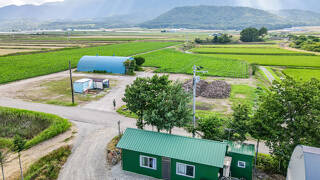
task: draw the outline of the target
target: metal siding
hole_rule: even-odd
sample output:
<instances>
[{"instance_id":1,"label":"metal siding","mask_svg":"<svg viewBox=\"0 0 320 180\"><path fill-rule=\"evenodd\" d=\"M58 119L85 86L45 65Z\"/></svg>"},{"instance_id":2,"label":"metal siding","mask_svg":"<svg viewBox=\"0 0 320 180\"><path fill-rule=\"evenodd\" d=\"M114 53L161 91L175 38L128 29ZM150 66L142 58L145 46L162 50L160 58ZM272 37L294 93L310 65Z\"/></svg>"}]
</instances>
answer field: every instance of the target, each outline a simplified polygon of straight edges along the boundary
<instances>
[{"instance_id":1,"label":"metal siding","mask_svg":"<svg viewBox=\"0 0 320 180\"><path fill-rule=\"evenodd\" d=\"M142 153L137 152L128 150L122 150L122 156L123 170L133 172L139 174L150 176L152 177L161 179L162 177L162 169L161 164L162 162L161 157L154 155ZM140 155L142 155L152 157L157 159L157 168L156 170L140 167Z\"/></svg>"},{"instance_id":2,"label":"metal siding","mask_svg":"<svg viewBox=\"0 0 320 180\"><path fill-rule=\"evenodd\" d=\"M228 143L228 152L236 153L241 154L252 156L255 156L255 146L252 144L247 144L243 143L241 144L229 141L223 141Z\"/></svg>"},{"instance_id":3,"label":"metal siding","mask_svg":"<svg viewBox=\"0 0 320 180\"><path fill-rule=\"evenodd\" d=\"M228 152L228 156L232 157L231 168L231 176L233 177L240 178L244 178L247 180L252 180L252 175L253 161L253 157L251 156L235 153L232 153ZM246 162L246 168L242 168L238 167L238 161L242 161Z\"/></svg>"},{"instance_id":4,"label":"metal siding","mask_svg":"<svg viewBox=\"0 0 320 180\"><path fill-rule=\"evenodd\" d=\"M215 167L206 165L184 161L179 160L175 159L171 159L171 179L174 180L219 180L218 175L220 168ZM176 162L191 165L193 165L195 168L195 176L194 178L178 175L176 173Z\"/></svg>"},{"instance_id":5,"label":"metal siding","mask_svg":"<svg viewBox=\"0 0 320 180\"><path fill-rule=\"evenodd\" d=\"M126 60L131 59L130 57L126 57L108 56L83 56L80 60L78 64L77 69L79 71L86 72L101 71L105 71L109 73L125 74L125 67L123 64Z\"/></svg>"},{"instance_id":6,"label":"metal siding","mask_svg":"<svg viewBox=\"0 0 320 180\"><path fill-rule=\"evenodd\" d=\"M151 154L154 154L159 156L168 157L181 160L223 168L224 159L226 152L226 143L207 140L167 134L128 128L122 137L117 146L119 148L124 149Z\"/></svg>"}]
</instances>

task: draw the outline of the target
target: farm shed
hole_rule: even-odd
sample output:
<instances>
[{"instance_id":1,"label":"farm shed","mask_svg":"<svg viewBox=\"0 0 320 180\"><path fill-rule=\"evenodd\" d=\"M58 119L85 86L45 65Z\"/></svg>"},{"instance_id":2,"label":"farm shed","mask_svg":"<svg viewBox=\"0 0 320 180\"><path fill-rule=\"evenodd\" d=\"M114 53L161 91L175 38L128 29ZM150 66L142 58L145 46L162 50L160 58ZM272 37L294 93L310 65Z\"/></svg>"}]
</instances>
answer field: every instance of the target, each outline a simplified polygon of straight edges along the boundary
<instances>
[{"instance_id":1,"label":"farm shed","mask_svg":"<svg viewBox=\"0 0 320 180\"><path fill-rule=\"evenodd\" d=\"M287 172L287 180L316 180L320 178L320 148L311 147L299 145L295 148L290 160Z\"/></svg>"},{"instance_id":2,"label":"farm shed","mask_svg":"<svg viewBox=\"0 0 320 180\"><path fill-rule=\"evenodd\" d=\"M104 72L109 73L124 74L126 73L126 69L123 63L128 60L133 60L133 58L131 57L127 57L109 56L83 56L80 60L77 67L77 70L83 72Z\"/></svg>"},{"instance_id":3,"label":"farm shed","mask_svg":"<svg viewBox=\"0 0 320 180\"><path fill-rule=\"evenodd\" d=\"M81 79L76 81L75 81L73 85L74 91L76 93L83 93L93 88L93 80L91 79Z\"/></svg>"},{"instance_id":4,"label":"farm shed","mask_svg":"<svg viewBox=\"0 0 320 180\"><path fill-rule=\"evenodd\" d=\"M187 137L149 131L128 128L117 145L118 148L122 149L122 166L123 170L145 175L161 179L174 180L183 180L187 179L204 180L217 180L224 174L230 170L231 160L232 158L227 156L227 142L221 142Z\"/></svg>"},{"instance_id":5,"label":"farm shed","mask_svg":"<svg viewBox=\"0 0 320 180\"><path fill-rule=\"evenodd\" d=\"M231 177L239 178L243 178L247 180L252 180L252 176L253 162L255 154L255 147L253 144L237 143L238 142L224 141L228 143L227 156L231 157L232 158L231 167L230 172L231 170Z\"/></svg>"},{"instance_id":6,"label":"farm shed","mask_svg":"<svg viewBox=\"0 0 320 180\"><path fill-rule=\"evenodd\" d=\"M108 79L104 79L92 78L93 82L93 88L95 89L99 89L103 90L105 88L109 88L109 81Z\"/></svg>"}]
</instances>

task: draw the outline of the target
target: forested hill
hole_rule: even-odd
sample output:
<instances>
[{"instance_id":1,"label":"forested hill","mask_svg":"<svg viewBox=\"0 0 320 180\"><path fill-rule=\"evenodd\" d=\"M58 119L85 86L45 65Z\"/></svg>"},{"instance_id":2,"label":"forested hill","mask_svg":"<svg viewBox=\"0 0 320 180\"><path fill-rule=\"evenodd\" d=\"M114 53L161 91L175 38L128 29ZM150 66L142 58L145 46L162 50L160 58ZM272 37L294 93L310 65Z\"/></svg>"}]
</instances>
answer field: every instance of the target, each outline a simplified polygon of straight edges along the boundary
<instances>
[{"instance_id":1,"label":"forested hill","mask_svg":"<svg viewBox=\"0 0 320 180\"><path fill-rule=\"evenodd\" d=\"M256 27L258 28L264 26L270 29L277 29L295 26L304 24L301 22L296 22L293 20L289 20L290 17L282 17L278 15L262 10L252 8L244 7L218 6L186 6L184 7L178 7L171 10L150 21L141 24L142 27L149 28L176 28L209 29L242 29L248 27Z\"/></svg>"},{"instance_id":2,"label":"forested hill","mask_svg":"<svg viewBox=\"0 0 320 180\"><path fill-rule=\"evenodd\" d=\"M287 19L290 21L295 22L302 25L320 25L320 13L312 12L314 11L309 11L294 9L289 9L285 10L281 10L273 12L277 15Z\"/></svg>"}]
</instances>

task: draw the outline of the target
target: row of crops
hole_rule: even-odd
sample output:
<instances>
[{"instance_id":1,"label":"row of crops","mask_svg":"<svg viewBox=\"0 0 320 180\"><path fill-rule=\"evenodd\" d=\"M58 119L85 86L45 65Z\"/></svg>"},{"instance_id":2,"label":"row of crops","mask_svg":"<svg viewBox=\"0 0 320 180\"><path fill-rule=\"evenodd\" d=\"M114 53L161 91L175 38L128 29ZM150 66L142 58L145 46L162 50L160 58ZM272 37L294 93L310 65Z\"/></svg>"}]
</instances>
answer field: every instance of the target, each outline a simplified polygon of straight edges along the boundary
<instances>
[{"instance_id":1,"label":"row of crops","mask_svg":"<svg viewBox=\"0 0 320 180\"><path fill-rule=\"evenodd\" d=\"M129 56L162 48L170 46L177 45L179 42L134 42L132 43L118 44L95 47L66 50L44 53L38 53L26 55L18 55L14 56L0 57L0 84L14 81L53 73L63 71L68 69L68 61L71 60L72 67L76 67L77 64L80 58L85 55L97 55L110 56L114 55L119 56Z\"/></svg>"},{"instance_id":2,"label":"row of crops","mask_svg":"<svg viewBox=\"0 0 320 180\"><path fill-rule=\"evenodd\" d=\"M154 52L143 55L146 60L144 66L157 67L156 72L181 73L192 74L192 66L195 65L202 66L208 71L207 75L214 76L229 77L244 78L248 78L248 65L246 62L242 61L225 58L208 57L199 55L183 53L172 49L165 49L163 50Z\"/></svg>"},{"instance_id":3,"label":"row of crops","mask_svg":"<svg viewBox=\"0 0 320 180\"><path fill-rule=\"evenodd\" d=\"M320 56L310 53L303 53L295 51L290 51L285 49L281 49L273 45L204 45L199 47L192 50L195 53L197 53L202 56L216 58L226 58L235 59L266 66L279 66L284 67L283 73L296 79L297 80L309 80L312 78L316 78L320 79Z\"/></svg>"}]
</instances>

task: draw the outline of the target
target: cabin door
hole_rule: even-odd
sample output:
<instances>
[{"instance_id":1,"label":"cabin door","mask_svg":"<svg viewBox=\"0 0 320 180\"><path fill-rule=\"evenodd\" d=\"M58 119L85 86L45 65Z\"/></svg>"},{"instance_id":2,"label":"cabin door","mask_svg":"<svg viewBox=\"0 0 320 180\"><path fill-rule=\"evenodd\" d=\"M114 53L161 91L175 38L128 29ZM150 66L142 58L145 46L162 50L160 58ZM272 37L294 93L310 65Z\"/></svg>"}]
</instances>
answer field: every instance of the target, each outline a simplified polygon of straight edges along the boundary
<instances>
[{"instance_id":1,"label":"cabin door","mask_svg":"<svg viewBox=\"0 0 320 180\"><path fill-rule=\"evenodd\" d=\"M162 157L162 179L167 180L171 180L171 159L166 157Z\"/></svg>"}]
</instances>

